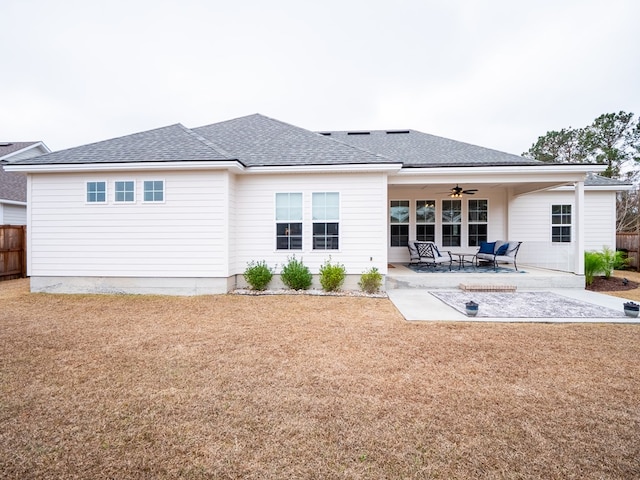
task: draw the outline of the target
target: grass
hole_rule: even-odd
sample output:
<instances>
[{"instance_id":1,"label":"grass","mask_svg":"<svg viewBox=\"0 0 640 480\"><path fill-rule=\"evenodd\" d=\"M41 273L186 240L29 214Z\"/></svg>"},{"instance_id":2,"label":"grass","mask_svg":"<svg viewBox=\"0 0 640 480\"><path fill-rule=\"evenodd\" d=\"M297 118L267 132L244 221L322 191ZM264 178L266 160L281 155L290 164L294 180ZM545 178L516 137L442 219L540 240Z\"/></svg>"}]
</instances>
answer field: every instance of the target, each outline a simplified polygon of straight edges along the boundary
<instances>
[{"instance_id":1,"label":"grass","mask_svg":"<svg viewBox=\"0 0 640 480\"><path fill-rule=\"evenodd\" d=\"M571 324L407 323L387 299L301 296L218 296L210 297L110 296L29 294L27 280L0 282L0 478L185 478L248 479L293 478L317 479L530 478L640 478L640 366L640 327L632 325Z\"/></svg>"}]
</instances>

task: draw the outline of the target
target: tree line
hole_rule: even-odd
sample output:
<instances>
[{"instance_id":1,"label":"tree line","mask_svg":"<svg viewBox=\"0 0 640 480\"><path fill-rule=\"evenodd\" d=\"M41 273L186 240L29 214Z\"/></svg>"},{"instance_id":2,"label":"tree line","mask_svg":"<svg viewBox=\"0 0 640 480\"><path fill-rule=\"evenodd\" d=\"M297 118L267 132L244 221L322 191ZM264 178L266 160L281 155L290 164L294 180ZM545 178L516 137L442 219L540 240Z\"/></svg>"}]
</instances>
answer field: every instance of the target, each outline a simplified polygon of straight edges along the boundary
<instances>
[{"instance_id":1,"label":"tree line","mask_svg":"<svg viewBox=\"0 0 640 480\"><path fill-rule=\"evenodd\" d=\"M558 131L549 131L538 139L523 156L545 162L554 163L606 164L606 170L599 175L636 184L640 178L640 121L631 113L621 111L617 113L609 113L598 116L590 125L580 128L564 128ZM617 228L619 232L634 231L639 228L639 198L637 190L619 192L617 198Z\"/></svg>"}]
</instances>

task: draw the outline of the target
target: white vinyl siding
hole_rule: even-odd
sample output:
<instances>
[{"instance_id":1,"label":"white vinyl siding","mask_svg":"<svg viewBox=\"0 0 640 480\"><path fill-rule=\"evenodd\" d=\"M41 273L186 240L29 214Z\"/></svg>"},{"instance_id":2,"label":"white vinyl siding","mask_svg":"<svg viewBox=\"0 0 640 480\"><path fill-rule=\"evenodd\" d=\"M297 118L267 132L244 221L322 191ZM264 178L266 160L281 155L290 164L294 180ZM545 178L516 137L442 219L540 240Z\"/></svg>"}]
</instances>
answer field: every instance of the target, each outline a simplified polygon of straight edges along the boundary
<instances>
[{"instance_id":1,"label":"white vinyl siding","mask_svg":"<svg viewBox=\"0 0 640 480\"><path fill-rule=\"evenodd\" d=\"M110 187L122 178L118 175L102 175L96 179L80 174L32 174L30 237L30 276L102 276L227 277L229 273L227 256L229 239L227 234L228 208L228 173L223 171L199 171L201 172L165 174L165 203L161 205L140 203L134 205L113 203L94 208L86 204L86 181L106 181ZM147 172L131 178L138 192L142 191L143 181L154 177Z\"/></svg>"},{"instance_id":2,"label":"white vinyl siding","mask_svg":"<svg viewBox=\"0 0 640 480\"><path fill-rule=\"evenodd\" d=\"M0 203L0 225L4 224L7 225L26 225L26 218L27 207L22 205L4 204Z\"/></svg>"},{"instance_id":3,"label":"white vinyl siding","mask_svg":"<svg viewBox=\"0 0 640 480\"><path fill-rule=\"evenodd\" d=\"M358 275L372 267L377 267L382 273L386 273L386 217L387 213L386 190L386 176L380 173L343 174L298 174L237 176L236 217L237 232L234 244L237 251L236 272L241 274L251 260L264 260L271 266L277 266L277 273L293 253L316 274L323 263L331 256L332 261L344 264L348 274ZM326 186L331 186L331 191L340 193L340 250L313 250L312 231L313 227L312 212L312 193L328 191ZM302 250L277 250L273 240L276 236L276 225L274 219L274 194L282 192L301 192L303 200L303 237Z\"/></svg>"}]
</instances>

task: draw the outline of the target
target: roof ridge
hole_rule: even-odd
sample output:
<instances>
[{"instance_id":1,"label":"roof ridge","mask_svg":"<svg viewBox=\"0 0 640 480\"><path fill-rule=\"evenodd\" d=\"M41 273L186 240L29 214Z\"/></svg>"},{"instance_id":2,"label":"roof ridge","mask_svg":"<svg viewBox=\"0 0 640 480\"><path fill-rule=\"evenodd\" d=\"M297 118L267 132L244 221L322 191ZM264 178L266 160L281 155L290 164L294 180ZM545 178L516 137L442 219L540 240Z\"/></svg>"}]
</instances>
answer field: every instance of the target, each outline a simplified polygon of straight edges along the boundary
<instances>
[{"instance_id":1,"label":"roof ridge","mask_svg":"<svg viewBox=\"0 0 640 480\"><path fill-rule=\"evenodd\" d=\"M223 155L229 159L235 159L234 156L213 142L207 139L191 129L185 126L180 123L176 124L183 129L186 133L192 136L197 140L216 151L217 154Z\"/></svg>"}]
</instances>

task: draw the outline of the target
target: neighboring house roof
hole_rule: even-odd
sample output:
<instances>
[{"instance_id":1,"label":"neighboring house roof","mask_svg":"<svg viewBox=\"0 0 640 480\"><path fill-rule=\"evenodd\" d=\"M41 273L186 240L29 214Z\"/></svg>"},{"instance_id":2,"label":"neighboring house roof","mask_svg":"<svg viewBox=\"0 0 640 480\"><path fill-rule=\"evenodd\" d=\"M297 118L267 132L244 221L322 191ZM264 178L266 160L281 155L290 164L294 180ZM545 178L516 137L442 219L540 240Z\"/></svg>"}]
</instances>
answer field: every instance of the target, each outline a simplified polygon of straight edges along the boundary
<instances>
[{"instance_id":1,"label":"neighboring house roof","mask_svg":"<svg viewBox=\"0 0 640 480\"><path fill-rule=\"evenodd\" d=\"M0 202L6 201L26 203L27 179L26 174L15 172L6 172L2 166L12 162L12 157L18 157L27 155L36 156L45 151L49 151L47 147L41 142L0 142Z\"/></svg>"},{"instance_id":2,"label":"neighboring house roof","mask_svg":"<svg viewBox=\"0 0 640 480\"><path fill-rule=\"evenodd\" d=\"M259 114L256 114L192 129L234 155L247 166L288 166L399 163L399 159L390 159L341 142L336 142L308 130L285 123Z\"/></svg>"},{"instance_id":3,"label":"neighboring house roof","mask_svg":"<svg viewBox=\"0 0 640 480\"><path fill-rule=\"evenodd\" d=\"M17 161L16 164L37 165L64 164L128 163L148 162L202 161L219 160L232 160L233 158L211 142L180 124L169 126L129 135L47 154L38 157Z\"/></svg>"},{"instance_id":4,"label":"neighboring house roof","mask_svg":"<svg viewBox=\"0 0 640 480\"><path fill-rule=\"evenodd\" d=\"M328 137L353 146L402 162L404 167L480 166L540 165L542 162L503 152L412 130L378 130L374 131L325 131L320 133Z\"/></svg>"}]
</instances>

